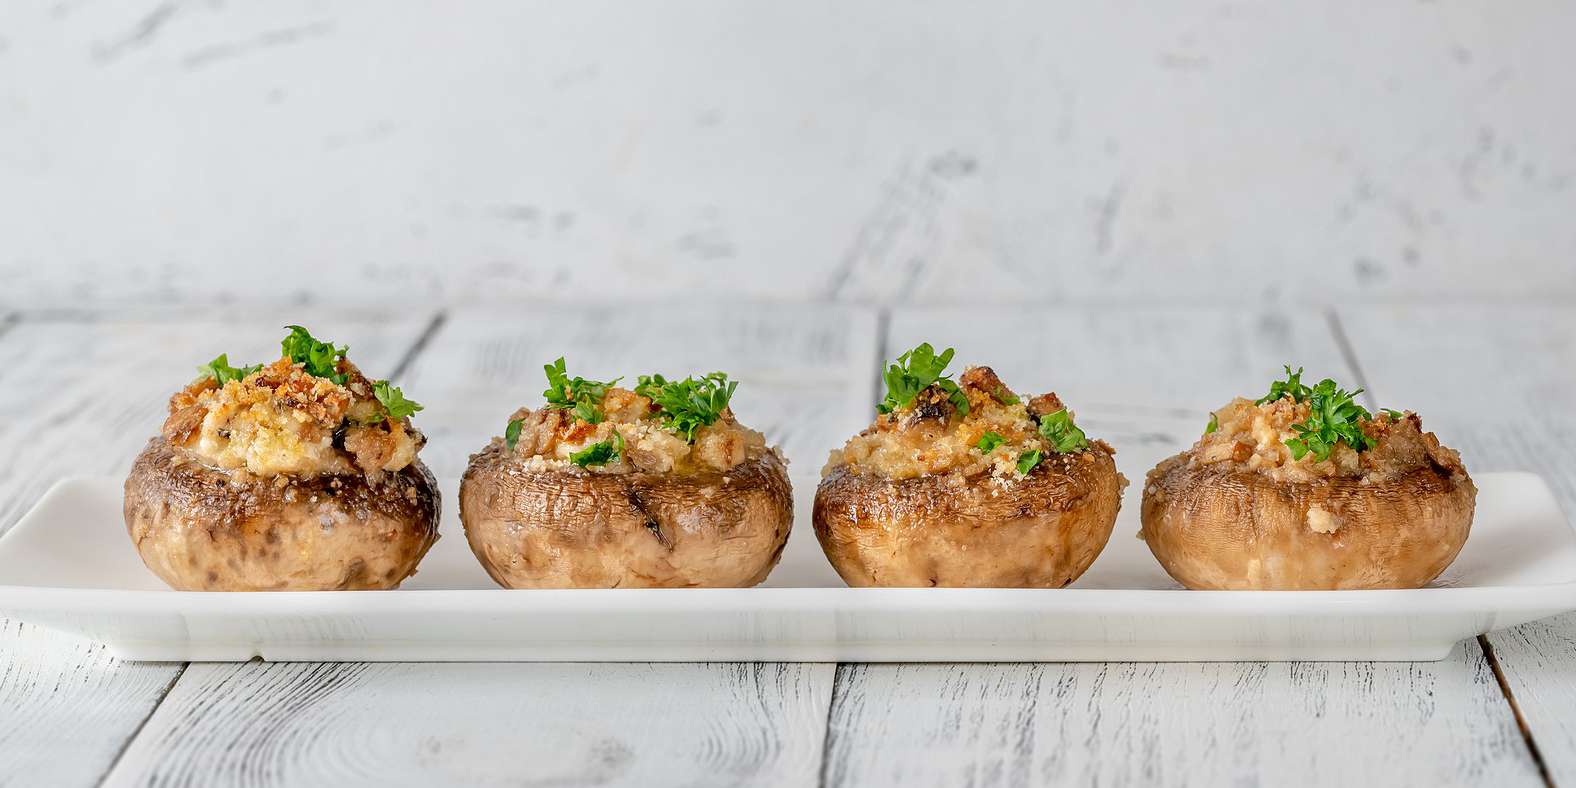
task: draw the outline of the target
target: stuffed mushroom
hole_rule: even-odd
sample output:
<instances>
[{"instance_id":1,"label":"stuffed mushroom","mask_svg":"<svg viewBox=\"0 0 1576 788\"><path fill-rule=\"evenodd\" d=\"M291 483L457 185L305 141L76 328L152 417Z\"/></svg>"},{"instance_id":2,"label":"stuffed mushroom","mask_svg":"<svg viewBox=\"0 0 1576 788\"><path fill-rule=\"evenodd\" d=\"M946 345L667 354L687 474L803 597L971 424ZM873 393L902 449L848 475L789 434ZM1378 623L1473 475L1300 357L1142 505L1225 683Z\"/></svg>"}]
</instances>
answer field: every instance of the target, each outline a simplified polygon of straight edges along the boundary
<instances>
[{"instance_id":1,"label":"stuffed mushroom","mask_svg":"<svg viewBox=\"0 0 1576 788\"><path fill-rule=\"evenodd\" d=\"M1189 450L1163 461L1148 474L1143 499L1141 536L1167 572L1187 588L1293 590L1415 588L1428 584L1451 564L1469 536L1477 492L1457 452L1442 445L1415 413L1385 410L1373 415L1354 400L1361 390L1347 392L1327 378L1310 387L1288 365L1286 379L1274 382L1269 393L1256 401L1239 397L1212 414L1204 435Z\"/></svg>"},{"instance_id":2,"label":"stuffed mushroom","mask_svg":"<svg viewBox=\"0 0 1576 788\"><path fill-rule=\"evenodd\" d=\"M504 433L471 459L461 485L460 511L468 542L479 561L496 582L507 588L628 588L745 587L759 584L779 561L791 527L792 501L785 460L759 433L738 423L729 405L737 385L722 372L672 381L660 375L641 376L633 390L566 374L564 358L545 366L549 385L542 408L521 408L509 418Z\"/></svg>"},{"instance_id":3,"label":"stuffed mushroom","mask_svg":"<svg viewBox=\"0 0 1576 788\"><path fill-rule=\"evenodd\" d=\"M955 351L949 348L939 355L923 343L891 365L885 376L888 390L874 423L831 454L812 508L816 534L833 567L849 586L1062 588L1078 578L1096 559L1110 537L1126 482L1115 468L1112 448L1101 440L1089 440L1054 392L1023 401L986 366L967 368L955 383L943 374Z\"/></svg>"},{"instance_id":4,"label":"stuffed mushroom","mask_svg":"<svg viewBox=\"0 0 1576 788\"><path fill-rule=\"evenodd\" d=\"M166 423L135 461L124 488L124 516L129 535L146 565L173 589L210 591L389 590L409 576L438 537L439 497L434 479L416 455L426 439L410 424L410 416L422 408L384 380L369 380L346 357L347 349L318 341L304 327L290 326L281 358L267 365L232 367L224 354L202 367L198 378L170 398Z\"/></svg>"}]
</instances>

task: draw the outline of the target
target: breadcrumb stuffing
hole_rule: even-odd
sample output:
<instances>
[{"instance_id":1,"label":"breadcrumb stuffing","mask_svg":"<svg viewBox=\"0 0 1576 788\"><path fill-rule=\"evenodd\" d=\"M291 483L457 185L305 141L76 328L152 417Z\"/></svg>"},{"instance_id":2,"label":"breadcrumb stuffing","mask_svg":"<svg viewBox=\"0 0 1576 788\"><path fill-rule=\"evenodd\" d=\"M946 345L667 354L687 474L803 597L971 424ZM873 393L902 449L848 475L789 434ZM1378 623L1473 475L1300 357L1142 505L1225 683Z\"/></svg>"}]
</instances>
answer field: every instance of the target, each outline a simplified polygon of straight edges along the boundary
<instances>
[{"instance_id":1,"label":"breadcrumb stuffing","mask_svg":"<svg viewBox=\"0 0 1576 788\"><path fill-rule=\"evenodd\" d=\"M203 377L171 397L163 433L173 446L184 449L212 466L260 477L363 473L373 480L411 465L426 439L405 420L377 419L385 412L373 393L371 382L349 361L340 359L338 372L346 377L344 385L306 372L302 365L283 358L246 377L218 386L212 378Z\"/></svg>"},{"instance_id":2,"label":"breadcrumb stuffing","mask_svg":"<svg viewBox=\"0 0 1576 788\"><path fill-rule=\"evenodd\" d=\"M1038 431L1039 418L1066 409L1060 399L1052 392L1025 402L1005 386L990 367L968 367L957 382L968 403L967 413L959 415L945 390L936 385L922 391L910 405L878 416L870 426L849 440L841 449L832 451L822 471L823 479L841 465L860 473L870 473L898 480L954 472L966 477L988 474L1004 482L1023 477L1018 461L1028 452L1037 451L1050 458L1056 450ZM1001 441L983 451L981 440L990 432ZM1109 452L1110 446L1093 440L1090 445Z\"/></svg>"},{"instance_id":3,"label":"breadcrumb stuffing","mask_svg":"<svg viewBox=\"0 0 1576 788\"><path fill-rule=\"evenodd\" d=\"M1187 453L1188 461L1195 464L1227 463L1263 473L1279 481L1310 481L1335 477L1386 477L1410 471L1431 462L1446 467L1461 467L1458 453L1440 444L1435 434L1424 432L1418 414L1408 412L1396 419L1384 411L1368 420L1359 420L1359 427L1375 444L1360 453L1343 442L1335 444L1327 460L1317 462L1312 452L1297 460L1285 442L1298 436L1292 426L1309 419L1310 405L1285 398L1260 405L1240 396L1213 413L1217 429L1202 436Z\"/></svg>"},{"instance_id":4,"label":"breadcrumb stuffing","mask_svg":"<svg viewBox=\"0 0 1576 788\"><path fill-rule=\"evenodd\" d=\"M613 440L615 431L622 440L623 451L609 463L585 467L588 472L605 474L642 473L692 473L730 470L768 450L763 434L739 424L730 408L724 409L715 423L697 428L693 444L661 426L660 410L649 398L623 388L609 387L599 405L605 419L595 425L582 420L569 410L543 406L539 409L521 408L509 417L521 425L512 452L536 470L576 467L570 457L594 445ZM500 436L493 443L506 441Z\"/></svg>"}]
</instances>

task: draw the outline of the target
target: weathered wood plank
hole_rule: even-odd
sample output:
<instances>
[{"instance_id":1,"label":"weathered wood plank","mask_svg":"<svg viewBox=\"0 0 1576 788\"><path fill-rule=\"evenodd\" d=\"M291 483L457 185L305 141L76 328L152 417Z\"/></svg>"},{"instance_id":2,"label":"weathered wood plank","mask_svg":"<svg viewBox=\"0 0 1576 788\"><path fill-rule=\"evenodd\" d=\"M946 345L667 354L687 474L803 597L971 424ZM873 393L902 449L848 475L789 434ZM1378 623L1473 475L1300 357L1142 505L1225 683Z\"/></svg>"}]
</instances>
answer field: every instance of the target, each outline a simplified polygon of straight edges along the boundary
<instances>
[{"instance_id":1,"label":"weathered wood plank","mask_svg":"<svg viewBox=\"0 0 1576 788\"><path fill-rule=\"evenodd\" d=\"M831 719L827 786L1082 785L1218 786L1223 785L1540 785L1537 774L1475 642L1467 641L1440 663L1073 664L841 666Z\"/></svg>"},{"instance_id":2,"label":"weathered wood plank","mask_svg":"<svg viewBox=\"0 0 1576 788\"><path fill-rule=\"evenodd\" d=\"M179 315L143 312L137 317L84 315L79 321L25 320L0 337L0 351L7 359L0 376L0 442L14 449L0 455L0 533L9 528L50 484L66 475L121 473L162 422L167 395L194 375L194 367L223 351L236 360L275 354L283 323L304 321L338 342L348 342L371 373L386 372L427 323L426 313L399 320L383 316L349 317L310 310L289 313L249 310L224 315L183 310ZM8 711L0 717L0 783L65 785L90 784L104 773L176 678L182 665L163 663L126 663L109 657L101 647L17 622L0 619L0 707ZM93 546L84 549L131 549L130 543Z\"/></svg>"},{"instance_id":3,"label":"weathered wood plank","mask_svg":"<svg viewBox=\"0 0 1576 788\"><path fill-rule=\"evenodd\" d=\"M1254 784L1540 784L1536 768L1477 643L1467 640L1444 662L1408 664L1345 663L948 666L842 666L834 697L825 775L827 785ZM1236 394L1259 394L1283 362L1307 366L1310 373L1354 378L1323 318L1207 309L1062 309L1028 310L900 310L891 322L889 356L922 339L957 346L960 361L991 363L1018 391L1056 389L1092 436L1110 438L1119 448L1118 467L1137 483L1151 464L1194 440L1208 412Z\"/></svg>"},{"instance_id":4,"label":"weathered wood plank","mask_svg":"<svg viewBox=\"0 0 1576 788\"><path fill-rule=\"evenodd\" d=\"M263 777L288 782L318 775L342 775L389 784L809 784L818 774L835 669L833 665L550 665L250 665L192 667L129 749L111 777L116 784L249 784ZM864 309L775 305L700 307L548 307L502 312L461 311L451 315L401 378L406 389L428 406L418 419L431 440L424 456L443 478L460 474L468 454L502 431L507 415L521 404L541 402L542 365L563 354L572 373L601 378L655 371L679 375L722 368L742 382L734 403L741 417L798 460L791 467L802 510L825 452L865 416L875 355L875 317ZM783 561L824 561L802 518Z\"/></svg>"},{"instance_id":5,"label":"weathered wood plank","mask_svg":"<svg viewBox=\"0 0 1576 788\"><path fill-rule=\"evenodd\" d=\"M1345 309L1339 313L1369 383L1384 405L1416 409L1446 444L1459 448L1471 471L1517 469L1537 472L1549 481L1567 517L1576 512L1576 415L1570 411L1571 392L1576 390L1576 307L1515 305ZM1576 782L1576 616L1557 617L1488 635L1509 689L1556 785Z\"/></svg>"},{"instance_id":6,"label":"weathered wood plank","mask_svg":"<svg viewBox=\"0 0 1576 788\"><path fill-rule=\"evenodd\" d=\"M193 664L108 779L110 785L380 784L393 786L468 785L729 785L802 786L812 784L819 768L833 666L812 664L267 664Z\"/></svg>"}]
</instances>

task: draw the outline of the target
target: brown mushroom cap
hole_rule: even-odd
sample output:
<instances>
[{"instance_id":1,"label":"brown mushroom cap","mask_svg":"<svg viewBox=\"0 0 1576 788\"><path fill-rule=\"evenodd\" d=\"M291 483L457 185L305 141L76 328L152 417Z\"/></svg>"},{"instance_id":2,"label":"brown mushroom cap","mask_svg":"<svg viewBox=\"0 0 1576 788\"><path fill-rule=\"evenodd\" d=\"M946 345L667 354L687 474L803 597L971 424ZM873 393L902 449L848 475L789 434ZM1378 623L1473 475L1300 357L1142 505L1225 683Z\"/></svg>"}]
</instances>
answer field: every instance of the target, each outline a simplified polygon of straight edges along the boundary
<instances>
[{"instance_id":1,"label":"brown mushroom cap","mask_svg":"<svg viewBox=\"0 0 1576 788\"><path fill-rule=\"evenodd\" d=\"M1185 452L1161 463L1149 475L1143 496L1141 536L1171 577L1190 589L1237 590L1306 590L1418 588L1432 581L1454 560L1467 539L1474 511L1476 490L1464 468L1431 463L1389 478L1336 477L1310 482L1276 481L1256 471L1225 463L1191 464Z\"/></svg>"},{"instance_id":2,"label":"brown mushroom cap","mask_svg":"<svg viewBox=\"0 0 1576 788\"><path fill-rule=\"evenodd\" d=\"M1012 587L1059 588L1070 584L1092 564L1107 542L1115 522L1125 481L1117 472L1108 447L1096 442L1083 452L1049 455L1024 478L1003 484L988 478L969 479L958 472L895 480L875 474L853 472L846 466L835 467L818 487L813 512L815 532L832 565L848 585L856 587Z\"/></svg>"},{"instance_id":3,"label":"brown mushroom cap","mask_svg":"<svg viewBox=\"0 0 1576 788\"><path fill-rule=\"evenodd\" d=\"M325 475L303 479L287 477L253 478L244 482L176 451L163 437L153 439L138 457L125 484L124 515L128 532L147 567L176 590L235 591L366 590L395 588L412 573L438 536L439 497L435 480L419 460L373 485L361 474Z\"/></svg>"},{"instance_id":4,"label":"brown mushroom cap","mask_svg":"<svg viewBox=\"0 0 1576 788\"><path fill-rule=\"evenodd\" d=\"M497 442L472 458L461 485L460 511L468 542L480 562L497 583L508 588L748 587L761 583L778 561L792 525L792 496L785 465L775 451L765 451L726 472L598 474L575 468L534 468Z\"/></svg>"}]
</instances>

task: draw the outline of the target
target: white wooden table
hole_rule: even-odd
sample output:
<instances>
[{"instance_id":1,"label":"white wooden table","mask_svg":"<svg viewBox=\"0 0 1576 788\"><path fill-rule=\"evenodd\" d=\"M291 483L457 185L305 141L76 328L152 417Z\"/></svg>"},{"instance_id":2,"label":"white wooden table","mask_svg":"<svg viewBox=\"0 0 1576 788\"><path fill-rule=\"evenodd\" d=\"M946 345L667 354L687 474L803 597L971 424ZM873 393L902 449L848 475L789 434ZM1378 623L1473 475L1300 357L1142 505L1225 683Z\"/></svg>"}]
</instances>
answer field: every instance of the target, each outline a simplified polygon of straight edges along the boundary
<instances>
[{"instance_id":1,"label":"white wooden table","mask_svg":"<svg viewBox=\"0 0 1576 788\"><path fill-rule=\"evenodd\" d=\"M506 784L511 785L1256 785L1576 785L1576 616L1564 616L1465 642L1442 663L854 665L810 664L182 664L117 662L97 646L0 618L0 785ZM1054 389L1076 406L1089 433L1111 440L1129 479L1193 440L1209 409L1236 393L1256 391L1284 361L1366 386L1386 404L1414 408L1465 455L1472 470L1533 469L1550 479L1567 511L1576 510L1576 416L1563 410L1576 386L1576 308L1544 305L1391 307L1265 312L1225 308L1022 306L878 309L836 304L730 304L676 310L658 305L548 305L394 313L255 309L9 314L0 325L0 503L0 530L9 528L51 482L67 474L119 474L159 422L167 393L220 350L248 360L272 352L283 324L299 322L350 346L368 372L389 375L428 407L417 419L431 439L424 455L440 476L453 476L513 407L539 397L542 362L564 353L577 373L608 375L647 369L729 370L742 380L737 410L787 451L799 496L810 496L825 453L870 416L881 359L921 339L957 346L960 358L990 363L1020 390ZM802 520L793 538L811 538Z\"/></svg>"}]
</instances>

